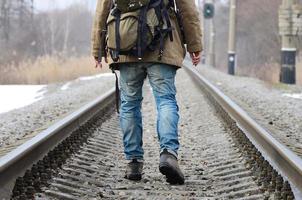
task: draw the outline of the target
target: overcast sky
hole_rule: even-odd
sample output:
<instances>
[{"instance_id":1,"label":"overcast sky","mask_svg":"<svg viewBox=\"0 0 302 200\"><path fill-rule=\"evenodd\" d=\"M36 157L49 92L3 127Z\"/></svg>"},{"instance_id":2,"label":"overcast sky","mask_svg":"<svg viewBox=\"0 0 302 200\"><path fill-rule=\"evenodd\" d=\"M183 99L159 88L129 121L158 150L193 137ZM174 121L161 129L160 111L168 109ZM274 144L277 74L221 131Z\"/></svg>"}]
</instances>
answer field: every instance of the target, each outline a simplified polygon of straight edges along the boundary
<instances>
[{"instance_id":1,"label":"overcast sky","mask_svg":"<svg viewBox=\"0 0 302 200\"><path fill-rule=\"evenodd\" d=\"M35 2L36 10L38 11L42 11L57 8L64 8L69 5L76 2L84 2L90 9L94 10L97 0L36 0ZM217 0L225 3L228 1L226 0ZM199 0L195 0L197 4L198 1ZM203 2L203 0L200 0L200 2Z\"/></svg>"},{"instance_id":2,"label":"overcast sky","mask_svg":"<svg viewBox=\"0 0 302 200\"><path fill-rule=\"evenodd\" d=\"M95 4L97 0L36 0L35 3L35 7L37 11L41 11L58 8L64 8L68 6L73 3L78 2L84 2L90 9L94 9L95 5Z\"/></svg>"}]
</instances>

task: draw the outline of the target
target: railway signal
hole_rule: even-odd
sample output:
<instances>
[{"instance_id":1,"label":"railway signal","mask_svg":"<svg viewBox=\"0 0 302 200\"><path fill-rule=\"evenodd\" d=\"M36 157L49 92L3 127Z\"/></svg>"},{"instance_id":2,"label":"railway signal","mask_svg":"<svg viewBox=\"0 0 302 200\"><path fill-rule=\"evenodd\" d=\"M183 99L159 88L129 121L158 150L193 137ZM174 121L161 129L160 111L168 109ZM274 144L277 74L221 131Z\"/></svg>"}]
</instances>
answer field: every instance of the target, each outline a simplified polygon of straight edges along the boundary
<instances>
[{"instance_id":1,"label":"railway signal","mask_svg":"<svg viewBox=\"0 0 302 200\"><path fill-rule=\"evenodd\" d=\"M215 8L215 4L214 0L206 0L204 4L204 19L206 19L204 23L204 24L207 28L207 32L209 36L208 35L209 41L208 45L208 50L206 53L206 61L207 65L211 66L215 66L215 35L216 35L215 31L214 20Z\"/></svg>"},{"instance_id":2,"label":"railway signal","mask_svg":"<svg viewBox=\"0 0 302 200\"><path fill-rule=\"evenodd\" d=\"M215 9L214 4L212 3L205 3L204 6L204 18L206 19L210 19L214 17Z\"/></svg>"},{"instance_id":3,"label":"railway signal","mask_svg":"<svg viewBox=\"0 0 302 200\"><path fill-rule=\"evenodd\" d=\"M236 0L230 0L230 5L229 24L229 33L228 52L228 72L230 75L234 75L235 74L236 60Z\"/></svg>"}]
</instances>

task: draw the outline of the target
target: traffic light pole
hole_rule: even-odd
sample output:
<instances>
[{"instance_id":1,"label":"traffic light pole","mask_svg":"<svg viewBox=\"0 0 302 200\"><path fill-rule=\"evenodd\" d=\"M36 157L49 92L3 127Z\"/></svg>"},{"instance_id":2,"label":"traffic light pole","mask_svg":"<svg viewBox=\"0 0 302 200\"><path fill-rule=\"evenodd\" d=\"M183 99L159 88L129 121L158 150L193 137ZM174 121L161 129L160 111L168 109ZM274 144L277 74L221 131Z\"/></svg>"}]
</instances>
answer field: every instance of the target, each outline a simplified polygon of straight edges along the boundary
<instances>
[{"instance_id":1,"label":"traffic light pole","mask_svg":"<svg viewBox=\"0 0 302 200\"><path fill-rule=\"evenodd\" d=\"M209 27L210 31L210 35L209 52L209 63L208 63L209 65L214 67L215 65L215 38L216 36L214 23L214 19L212 19L214 18L210 19L209 23L210 23Z\"/></svg>"},{"instance_id":2,"label":"traffic light pole","mask_svg":"<svg viewBox=\"0 0 302 200\"><path fill-rule=\"evenodd\" d=\"M209 33L209 50L207 54L207 65L214 66L215 66L215 35L216 37L214 22L214 17L212 17L208 19L208 23ZM214 5L214 0L208 0L205 2Z\"/></svg>"},{"instance_id":3,"label":"traffic light pole","mask_svg":"<svg viewBox=\"0 0 302 200\"><path fill-rule=\"evenodd\" d=\"M296 51L295 40L295 36L291 33L289 34L282 34L282 38L281 59L281 68L280 81L283 83L291 84L295 84L296 82ZM290 18L292 15L292 5L296 3L296 0L283 0L282 4L282 8L288 10ZM293 27L293 24L289 21L287 25L288 26L291 31Z\"/></svg>"},{"instance_id":4,"label":"traffic light pole","mask_svg":"<svg viewBox=\"0 0 302 200\"><path fill-rule=\"evenodd\" d=\"M228 73L232 75L236 74L235 73L236 61L236 0L230 0L230 4L229 19L229 32L228 51Z\"/></svg>"}]
</instances>

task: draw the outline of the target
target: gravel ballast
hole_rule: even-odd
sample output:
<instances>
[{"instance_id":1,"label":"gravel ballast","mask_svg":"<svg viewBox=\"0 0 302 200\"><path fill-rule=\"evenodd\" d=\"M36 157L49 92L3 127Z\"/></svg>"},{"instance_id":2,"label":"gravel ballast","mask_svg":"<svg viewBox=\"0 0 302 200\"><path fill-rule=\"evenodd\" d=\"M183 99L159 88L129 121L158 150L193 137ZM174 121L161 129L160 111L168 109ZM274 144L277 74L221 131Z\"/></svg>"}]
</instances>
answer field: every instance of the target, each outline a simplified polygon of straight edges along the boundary
<instances>
[{"instance_id":1,"label":"gravel ballast","mask_svg":"<svg viewBox=\"0 0 302 200\"><path fill-rule=\"evenodd\" d=\"M46 129L50 125L61 119L68 114L72 112L101 95L105 93L109 90L114 87L115 81L114 75L110 73L111 74L101 74L94 77L84 77L68 82L47 85L44 89L44 95L42 99L32 104L25 107L0 114L0 155L6 153L11 147L12 149L19 143L23 143L26 138L31 138L36 134Z\"/></svg>"},{"instance_id":2,"label":"gravel ballast","mask_svg":"<svg viewBox=\"0 0 302 200\"><path fill-rule=\"evenodd\" d=\"M302 156L302 119L302 86L286 85L281 84L273 85L254 78L231 76L209 67L199 65L197 68L200 73L208 79L241 107L248 112L249 115L273 134L278 139L283 143L287 145L298 154ZM70 82L48 85L45 89L44 98L28 106L15 110L6 113L0 114L0 156L3 155L3 148L7 152L9 148L13 148L28 138L46 129L47 127L88 102L103 94L114 86L114 77L111 73L110 75L100 76L94 79L89 77L78 79ZM191 65L187 60L185 64Z\"/></svg>"},{"instance_id":3,"label":"gravel ballast","mask_svg":"<svg viewBox=\"0 0 302 200\"><path fill-rule=\"evenodd\" d=\"M279 84L272 84L253 78L247 77L231 76L208 66L198 65L197 70L224 93L237 103L241 107L253 118L260 124L270 132L273 136L286 145L299 155L302 156L302 134L301 136L302 128L302 86ZM187 60L184 64L191 65Z\"/></svg>"}]
</instances>

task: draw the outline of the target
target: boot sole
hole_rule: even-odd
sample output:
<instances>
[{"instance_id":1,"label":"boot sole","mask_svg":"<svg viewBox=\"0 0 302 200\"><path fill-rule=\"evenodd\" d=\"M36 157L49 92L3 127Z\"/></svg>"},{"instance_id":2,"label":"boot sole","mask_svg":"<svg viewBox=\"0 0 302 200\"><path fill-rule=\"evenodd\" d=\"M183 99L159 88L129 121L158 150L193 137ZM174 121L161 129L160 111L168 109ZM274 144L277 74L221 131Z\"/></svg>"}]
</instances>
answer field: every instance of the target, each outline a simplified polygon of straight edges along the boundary
<instances>
[{"instance_id":1,"label":"boot sole","mask_svg":"<svg viewBox=\"0 0 302 200\"><path fill-rule=\"evenodd\" d=\"M132 174L125 176L125 178L133 181L140 181L142 179L142 175L140 174Z\"/></svg>"},{"instance_id":2,"label":"boot sole","mask_svg":"<svg viewBox=\"0 0 302 200\"><path fill-rule=\"evenodd\" d=\"M171 184L176 185L176 184L183 185L184 183L184 178L180 176L176 170L167 163L160 163L159 167L159 171L164 175L166 176L166 181Z\"/></svg>"}]
</instances>

